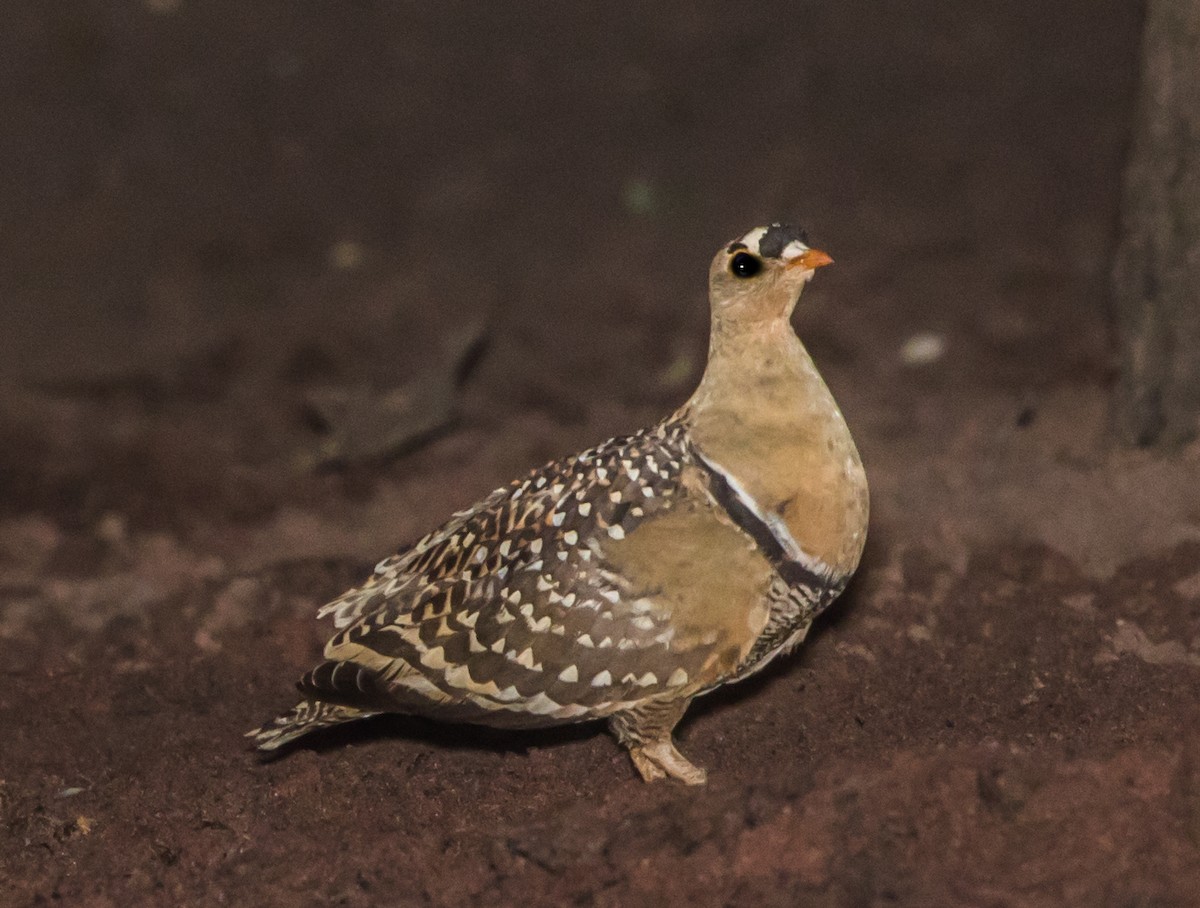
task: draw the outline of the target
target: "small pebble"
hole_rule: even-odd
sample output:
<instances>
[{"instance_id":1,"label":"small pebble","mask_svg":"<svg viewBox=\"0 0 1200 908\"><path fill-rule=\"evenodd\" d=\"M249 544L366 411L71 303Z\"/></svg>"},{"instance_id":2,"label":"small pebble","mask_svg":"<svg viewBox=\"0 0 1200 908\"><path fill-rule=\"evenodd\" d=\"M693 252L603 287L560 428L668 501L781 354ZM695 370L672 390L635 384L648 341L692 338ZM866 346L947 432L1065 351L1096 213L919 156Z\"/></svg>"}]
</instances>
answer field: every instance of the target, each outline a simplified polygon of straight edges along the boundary
<instances>
[{"instance_id":1,"label":"small pebble","mask_svg":"<svg viewBox=\"0 0 1200 908\"><path fill-rule=\"evenodd\" d=\"M101 541L113 547L125 547L128 543L128 522L124 515L113 511L109 511L102 515L95 527L95 535Z\"/></svg>"},{"instance_id":2,"label":"small pebble","mask_svg":"<svg viewBox=\"0 0 1200 908\"><path fill-rule=\"evenodd\" d=\"M640 216L647 216L655 213L661 208L659 194L654 184L649 179L635 178L627 181L622 190L622 202L625 208L629 213Z\"/></svg>"},{"instance_id":3,"label":"small pebble","mask_svg":"<svg viewBox=\"0 0 1200 908\"><path fill-rule=\"evenodd\" d=\"M944 336L931 332L920 332L911 336L901 347L900 354L902 361L907 365L926 365L940 360L944 356L946 344Z\"/></svg>"},{"instance_id":4,"label":"small pebble","mask_svg":"<svg viewBox=\"0 0 1200 908\"><path fill-rule=\"evenodd\" d=\"M348 271L356 269L362 264L364 253L362 246L353 240L342 240L333 245L328 254L328 259L331 266L338 270Z\"/></svg>"}]
</instances>

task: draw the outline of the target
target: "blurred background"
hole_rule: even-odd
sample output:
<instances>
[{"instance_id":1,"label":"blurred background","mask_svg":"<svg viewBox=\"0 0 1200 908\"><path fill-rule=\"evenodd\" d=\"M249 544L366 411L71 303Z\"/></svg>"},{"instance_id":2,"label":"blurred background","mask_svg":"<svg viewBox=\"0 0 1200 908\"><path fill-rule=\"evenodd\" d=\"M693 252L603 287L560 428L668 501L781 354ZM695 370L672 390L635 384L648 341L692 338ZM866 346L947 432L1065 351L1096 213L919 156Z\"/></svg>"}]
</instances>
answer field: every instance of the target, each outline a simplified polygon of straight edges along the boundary
<instances>
[{"instance_id":1,"label":"blurred background","mask_svg":"<svg viewBox=\"0 0 1200 908\"><path fill-rule=\"evenodd\" d=\"M1107 425L1115 359L1108 298L1125 156L1133 123L1142 7L1131 0L685 3L245 2L238 0L7 0L0 18L0 806L0 872L18 904L196 904L1185 905L1200 885L1200 737L1200 505L1195 444L1166 458L1113 448ZM241 733L291 704L289 682L316 659L327 632L313 614L383 556L530 467L660 419L688 397L706 361L708 261L722 244L772 220L798 223L837 261L807 288L794 322L850 422L872 482L872 532L860 577L799 656L757 683L712 699L682 729L688 755L711 770L707 792L641 786L612 742L587 730L522 739L394 721L357 729L263 766L242 751Z\"/></svg>"},{"instance_id":2,"label":"blurred background","mask_svg":"<svg viewBox=\"0 0 1200 908\"><path fill-rule=\"evenodd\" d=\"M465 333L480 332L477 368L460 391L467 424L493 431L515 419L598 423L498 466L497 482L514 466L658 416L685 398L704 364L707 262L718 246L760 222L799 221L837 260L805 298L799 328L839 393L886 403L901 424L934 388L1000 387L1018 394L1069 377L1098 379L1106 365L1104 294L1136 67L1137 4L867 4L611 4L588 10L542 4L127 2L9 3L0 35L4 125L0 146L0 377L13 392L73 403L51 426L41 399L8 416L9 442L0 458L9 503L121 511L143 520L177 519L180 505L262 511L289 492L307 446L320 449L329 419L304 419L312 389L384 390L440 367ZM906 368L901 353L915 334L919 358L935 353L936 368Z\"/></svg>"}]
</instances>

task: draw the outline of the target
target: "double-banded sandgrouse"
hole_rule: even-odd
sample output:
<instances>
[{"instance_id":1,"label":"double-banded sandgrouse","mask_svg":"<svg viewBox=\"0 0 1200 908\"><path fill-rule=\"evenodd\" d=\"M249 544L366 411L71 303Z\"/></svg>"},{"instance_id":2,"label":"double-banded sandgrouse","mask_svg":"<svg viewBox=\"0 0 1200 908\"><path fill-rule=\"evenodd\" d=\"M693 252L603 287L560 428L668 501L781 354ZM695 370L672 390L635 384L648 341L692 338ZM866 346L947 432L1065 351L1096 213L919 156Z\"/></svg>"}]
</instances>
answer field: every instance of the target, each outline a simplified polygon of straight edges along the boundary
<instances>
[{"instance_id":1,"label":"double-banded sandgrouse","mask_svg":"<svg viewBox=\"0 0 1200 908\"><path fill-rule=\"evenodd\" d=\"M777 224L752 231L717 252L710 269L711 334L708 364L699 386L683 407L659 424L544 466L499 489L401 552L380 562L369 579L319 610L339 628L324 650L325 660L297 683L304 698L293 710L251 733L261 750L273 750L316 729L388 712L520 729L605 718L645 780L669 777L697 785L706 775L677 751L671 733L694 697L752 674L802 642L814 618L840 593L860 561L869 515L865 474L845 419L789 322L802 288L831 257L808 246L804 232Z\"/></svg>"}]
</instances>

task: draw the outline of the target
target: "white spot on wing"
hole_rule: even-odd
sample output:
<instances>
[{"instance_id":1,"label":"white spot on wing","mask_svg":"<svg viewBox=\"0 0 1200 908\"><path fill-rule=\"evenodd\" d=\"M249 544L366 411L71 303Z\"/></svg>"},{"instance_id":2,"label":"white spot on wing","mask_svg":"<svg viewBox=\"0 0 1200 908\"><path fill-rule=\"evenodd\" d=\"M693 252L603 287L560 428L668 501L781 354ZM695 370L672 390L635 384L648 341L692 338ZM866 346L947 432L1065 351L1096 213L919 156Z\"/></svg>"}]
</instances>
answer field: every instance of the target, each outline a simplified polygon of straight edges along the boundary
<instances>
[{"instance_id":1,"label":"white spot on wing","mask_svg":"<svg viewBox=\"0 0 1200 908\"><path fill-rule=\"evenodd\" d=\"M522 707L524 711L533 713L539 715L553 715L566 712L562 705L555 702L543 693L539 691L534 695L526 700Z\"/></svg>"},{"instance_id":2,"label":"white spot on wing","mask_svg":"<svg viewBox=\"0 0 1200 908\"><path fill-rule=\"evenodd\" d=\"M438 670L442 670L448 667L449 663L447 663L444 657L444 651L442 647L436 647L424 653L419 657L422 664L432 669Z\"/></svg>"},{"instance_id":3,"label":"white spot on wing","mask_svg":"<svg viewBox=\"0 0 1200 908\"><path fill-rule=\"evenodd\" d=\"M527 647L515 660L517 664L521 665L528 669L534 669L535 667L534 656L532 652L532 649Z\"/></svg>"}]
</instances>

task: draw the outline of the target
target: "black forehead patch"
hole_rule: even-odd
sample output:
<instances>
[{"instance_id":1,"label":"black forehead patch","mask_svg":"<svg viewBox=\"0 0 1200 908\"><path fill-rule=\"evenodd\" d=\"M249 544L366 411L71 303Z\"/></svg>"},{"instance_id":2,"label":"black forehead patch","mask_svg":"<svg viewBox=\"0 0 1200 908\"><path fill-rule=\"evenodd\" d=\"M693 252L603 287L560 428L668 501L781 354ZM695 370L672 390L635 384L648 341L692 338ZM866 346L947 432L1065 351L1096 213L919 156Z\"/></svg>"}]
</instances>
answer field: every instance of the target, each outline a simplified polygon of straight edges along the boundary
<instances>
[{"instance_id":1,"label":"black forehead patch","mask_svg":"<svg viewBox=\"0 0 1200 908\"><path fill-rule=\"evenodd\" d=\"M797 240L808 246L808 236L804 230L790 225L771 224L759 242L759 252L763 257L772 258L778 258L786 246L790 243Z\"/></svg>"}]
</instances>

